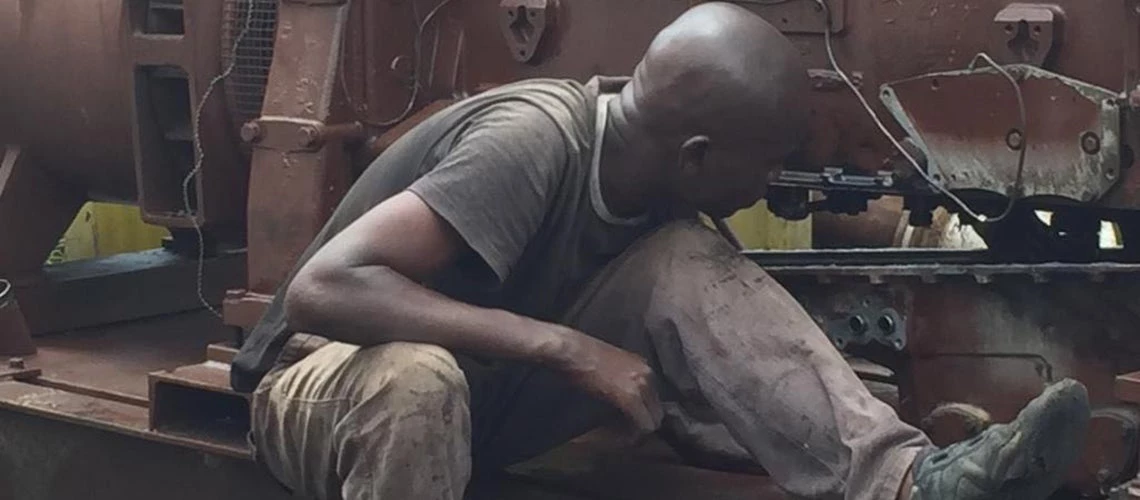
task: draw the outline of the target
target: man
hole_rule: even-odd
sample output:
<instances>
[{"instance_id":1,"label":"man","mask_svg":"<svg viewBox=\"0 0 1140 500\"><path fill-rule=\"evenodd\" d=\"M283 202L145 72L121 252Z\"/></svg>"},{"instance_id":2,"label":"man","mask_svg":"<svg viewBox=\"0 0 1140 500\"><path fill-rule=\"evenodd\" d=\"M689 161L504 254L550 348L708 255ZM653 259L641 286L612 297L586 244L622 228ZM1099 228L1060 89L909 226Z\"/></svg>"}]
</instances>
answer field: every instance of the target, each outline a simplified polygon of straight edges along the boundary
<instances>
[{"instance_id":1,"label":"man","mask_svg":"<svg viewBox=\"0 0 1140 500\"><path fill-rule=\"evenodd\" d=\"M802 308L760 268L738 255L724 239L693 220L698 211L720 218L758 201L783 160L804 141L806 72L795 49L780 33L747 9L711 2L689 10L657 36L629 82L598 78L586 85L560 80L534 80L508 85L458 103L421 124L375 161L354 186L243 348L234 365L235 388L252 392L252 438L259 458L282 483L301 495L348 499L460 499L473 470L493 469L527 459L619 415L643 433L661 428L695 449L751 455L787 491L801 497L867 499L1044 499L1073 461L1088 419L1087 394L1071 381L1051 386L1010 425L995 426L971 441L936 451L921 432L901 422L889 407L872 397Z\"/></svg>"}]
</instances>

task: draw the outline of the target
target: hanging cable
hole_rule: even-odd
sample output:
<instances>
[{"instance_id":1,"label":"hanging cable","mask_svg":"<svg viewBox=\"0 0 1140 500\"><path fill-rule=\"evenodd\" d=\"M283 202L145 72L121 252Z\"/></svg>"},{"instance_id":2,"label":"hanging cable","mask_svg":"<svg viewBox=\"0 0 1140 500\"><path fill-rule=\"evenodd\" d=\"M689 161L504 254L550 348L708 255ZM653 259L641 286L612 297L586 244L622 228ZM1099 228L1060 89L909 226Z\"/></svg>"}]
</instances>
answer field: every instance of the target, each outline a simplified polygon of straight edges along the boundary
<instances>
[{"instance_id":1,"label":"hanging cable","mask_svg":"<svg viewBox=\"0 0 1140 500\"><path fill-rule=\"evenodd\" d=\"M198 239L198 250L196 282L198 299L205 308L218 318L222 318L222 314L206 300L203 289L205 250L205 239L203 231L190 201L189 189L191 184L199 173L205 160L205 155L200 134L201 116L205 106L217 87L235 71L237 65L239 48L243 40L251 30L255 0L246 0L247 7L243 26L235 38L231 50L229 63L224 70L213 78L208 84L194 111L193 118L193 140L195 148L196 158L193 168L185 177L182 184L183 207L193 226Z\"/></svg>"},{"instance_id":2,"label":"hanging cable","mask_svg":"<svg viewBox=\"0 0 1140 500\"><path fill-rule=\"evenodd\" d=\"M993 223L1005 218L1012 210L1014 204L1022 189L1022 178L1028 141L1026 109L1021 89L1016 80L1006 69L995 63L989 55L981 52L975 59L982 59L1010 82L1013 87L1017 98L1022 137L1015 184L1006 207L1000 215L990 218L971 209L964 201L941 184L930 177L910 152L894 137L850 78L840 67L835 56L831 35L832 23L831 10L826 0L814 0L824 11L826 22L824 33L825 48L832 68L852 91L882 133L907 160L924 180L957 205L970 217L980 222Z\"/></svg>"}]
</instances>

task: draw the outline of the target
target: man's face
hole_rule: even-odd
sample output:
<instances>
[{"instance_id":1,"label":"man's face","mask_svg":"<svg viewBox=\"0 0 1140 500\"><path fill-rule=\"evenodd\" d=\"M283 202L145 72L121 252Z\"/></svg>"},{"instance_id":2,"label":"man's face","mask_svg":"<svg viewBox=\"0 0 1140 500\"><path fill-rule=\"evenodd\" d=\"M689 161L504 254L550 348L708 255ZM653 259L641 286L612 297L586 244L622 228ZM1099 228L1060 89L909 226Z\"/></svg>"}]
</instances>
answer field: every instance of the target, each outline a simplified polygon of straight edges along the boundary
<instances>
[{"instance_id":1,"label":"man's face","mask_svg":"<svg viewBox=\"0 0 1140 500\"><path fill-rule=\"evenodd\" d=\"M782 170L785 160L794 151L794 146L785 144L765 144L760 141L737 144L724 144L719 147L712 141L699 156L682 154L687 160L701 163L683 170L687 172L696 172L696 175L680 175L677 191L687 204L713 217L721 218L727 217L740 210L752 206L764 197L771 182L777 178Z\"/></svg>"}]
</instances>

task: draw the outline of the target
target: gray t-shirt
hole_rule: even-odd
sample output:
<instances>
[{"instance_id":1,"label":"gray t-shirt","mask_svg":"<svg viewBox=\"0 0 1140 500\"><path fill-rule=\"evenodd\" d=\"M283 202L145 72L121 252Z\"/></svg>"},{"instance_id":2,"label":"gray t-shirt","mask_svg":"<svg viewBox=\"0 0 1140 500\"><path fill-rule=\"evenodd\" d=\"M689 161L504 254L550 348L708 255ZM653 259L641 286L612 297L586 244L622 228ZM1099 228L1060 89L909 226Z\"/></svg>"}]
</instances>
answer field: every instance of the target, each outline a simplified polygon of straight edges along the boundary
<instances>
[{"instance_id":1,"label":"gray t-shirt","mask_svg":"<svg viewBox=\"0 0 1140 500\"><path fill-rule=\"evenodd\" d=\"M600 196L597 167L606 107L598 105L619 90L625 79L598 78L585 85L567 80L530 80L503 86L452 105L410 131L373 162L351 188L326 225L297 263L298 268L334 235L382 201L402 191L412 191L452 226L474 252L433 282L431 287L456 299L483 306L501 308L542 320L557 321L593 274L660 222L656 216L625 220L611 215ZM280 290L234 360L232 382L236 391L251 392L272 365L292 332L287 329Z\"/></svg>"}]
</instances>

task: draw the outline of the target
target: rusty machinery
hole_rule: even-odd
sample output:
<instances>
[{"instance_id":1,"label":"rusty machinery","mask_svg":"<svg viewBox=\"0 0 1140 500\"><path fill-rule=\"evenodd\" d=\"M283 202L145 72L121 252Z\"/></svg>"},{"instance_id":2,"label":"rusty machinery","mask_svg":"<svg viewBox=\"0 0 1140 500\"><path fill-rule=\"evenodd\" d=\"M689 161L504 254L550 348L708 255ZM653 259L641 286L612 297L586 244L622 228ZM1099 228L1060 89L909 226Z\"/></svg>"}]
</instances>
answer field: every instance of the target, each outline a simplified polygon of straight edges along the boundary
<instances>
[{"instance_id":1,"label":"rusty machinery","mask_svg":"<svg viewBox=\"0 0 1140 500\"><path fill-rule=\"evenodd\" d=\"M240 329L251 327L277 286L360 170L403 133L452 101L504 82L540 75L584 79L596 74L628 74L655 32L695 1L617 2L601 0L218 0L89 0L78 2L0 0L0 190L0 276L12 280L12 297L0 297L0 346L7 354L32 351L32 335L91 322L121 320L193 307L200 296L222 308L225 323ZM1140 172L1135 166L1140 74L1140 0L1015 3L1002 0L855 2L844 0L738 0L792 37L811 67L813 140L776 184L768 203L775 213L798 219L813 212L860 213L876 198L901 198L913 225L928 225L937 206L977 220L989 251L883 250L751 253L795 293L838 346L887 368L865 376L898 384L902 414L943 442L967 436L992 420L1006 420L1047 381L1073 375L1086 383L1098 408L1086 456L1067 487L1074 496L1127 498L1140 454L1140 375L1140 338L1131 330L1139 313ZM172 229L168 250L51 270L39 266L82 202L93 199L138 203L146 221ZM1119 226L1124 248L1100 249L1095 236L1103 219ZM116 307L122 296L93 297L90 291L112 289L135 288L132 307ZM178 417L176 407L151 409L152 426ZM199 365L180 373L195 380L224 380ZM1040 222L1033 209L1053 211L1051 223ZM180 383L177 370L151 383Z\"/></svg>"}]
</instances>

